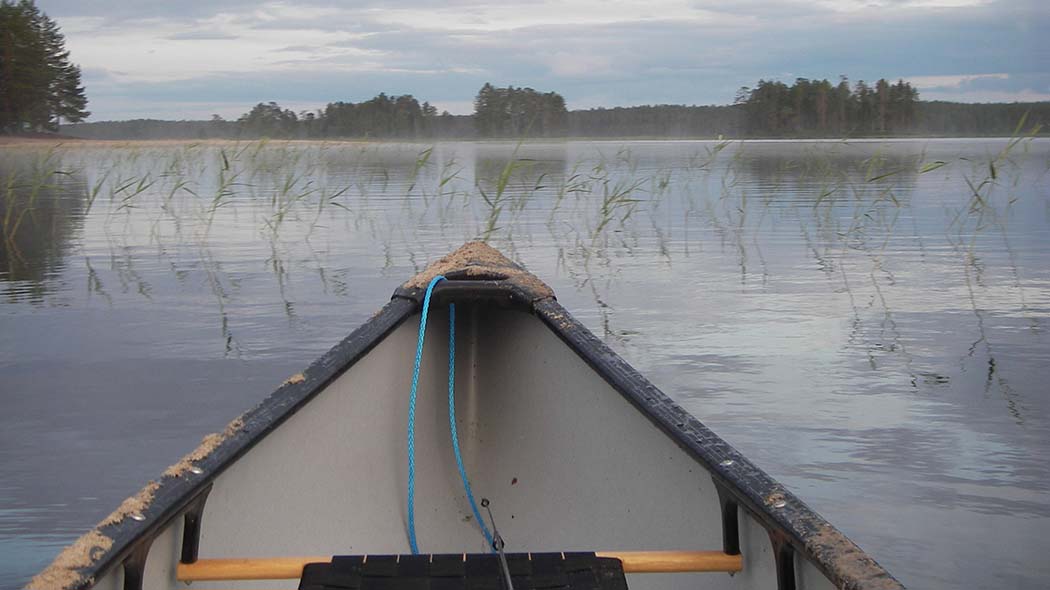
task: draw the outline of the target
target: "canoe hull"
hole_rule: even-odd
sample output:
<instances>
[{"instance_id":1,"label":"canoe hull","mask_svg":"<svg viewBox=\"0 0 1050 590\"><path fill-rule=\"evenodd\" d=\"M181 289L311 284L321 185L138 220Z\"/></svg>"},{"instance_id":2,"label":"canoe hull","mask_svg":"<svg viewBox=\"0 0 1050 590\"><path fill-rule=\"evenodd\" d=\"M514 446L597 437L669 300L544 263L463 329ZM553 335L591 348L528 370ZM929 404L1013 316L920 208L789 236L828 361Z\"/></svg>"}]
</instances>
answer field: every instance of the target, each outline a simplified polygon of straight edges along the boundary
<instances>
[{"instance_id":1,"label":"canoe hull","mask_svg":"<svg viewBox=\"0 0 1050 590\"><path fill-rule=\"evenodd\" d=\"M531 298L498 279L482 278L435 291L421 369L416 421L416 527L423 553L485 552L487 548L467 503L452 451L447 404L449 301L456 301L456 418L463 458L476 496L489 498L508 551L726 550L744 555L741 573L640 574L628 576L631 588L834 588L899 588L899 584L852 543L643 378L576 321L551 297ZM179 559L312 555L409 553L406 532L406 415L419 315L419 291L402 291L384 309L299 376L294 376L258 407L245 414L221 437L165 478L141 513L145 520L123 519L100 528L114 543L78 572L83 578L71 587L121 588L141 574L144 588L187 588L175 578ZM188 588L238 588L245 583L202 582ZM252 582L255 588L290 588L294 581Z\"/></svg>"}]
</instances>

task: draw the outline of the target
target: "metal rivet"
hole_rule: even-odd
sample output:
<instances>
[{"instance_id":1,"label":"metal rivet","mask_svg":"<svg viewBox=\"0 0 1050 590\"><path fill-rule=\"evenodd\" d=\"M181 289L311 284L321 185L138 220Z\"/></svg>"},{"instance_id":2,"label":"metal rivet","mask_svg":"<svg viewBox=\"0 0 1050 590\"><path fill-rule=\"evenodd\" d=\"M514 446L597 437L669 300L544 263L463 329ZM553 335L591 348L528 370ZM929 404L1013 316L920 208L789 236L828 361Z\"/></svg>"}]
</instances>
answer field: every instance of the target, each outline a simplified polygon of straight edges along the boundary
<instances>
[{"instance_id":1,"label":"metal rivet","mask_svg":"<svg viewBox=\"0 0 1050 590\"><path fill-rule=\"evenodd\" d=\"M719 465L723 467L728 467L732 466L735 462L735 461L731 459L727 459L720 462Z\"/></svg>"},{"instance_id":2,"label":"metal rivet","mask_svg":"<svg viewBox=\"0 0 1050 590\"><path fill-rule=\"evenodd\" d=\"M203 473L203 470L199 467L195 466L191 466L189 469L190 472L198 475Z\"/></svg>"},{"instance_id":3,"label":"metal rivet","mask_svg":"<svg viewBox=\"0 0 1050 590\"><path fill-rule=\"evenodd\" d=\"M143 514L139 513L135 512L137 513L133 513L129 514L129 517L134 520L138 521L142 521L146 520L146 518Z\"/></svg>"},{"instance_id":4,"label":"metal rivet","mask_svg":"<svg viewBox=\"0 0 1050 590\"><path fill-rule=\"evenodd\" d=\"M786 505L786 501L782 500L777 500L773 505L774 508L784 508Z\"/></svg>"}]
</instances>

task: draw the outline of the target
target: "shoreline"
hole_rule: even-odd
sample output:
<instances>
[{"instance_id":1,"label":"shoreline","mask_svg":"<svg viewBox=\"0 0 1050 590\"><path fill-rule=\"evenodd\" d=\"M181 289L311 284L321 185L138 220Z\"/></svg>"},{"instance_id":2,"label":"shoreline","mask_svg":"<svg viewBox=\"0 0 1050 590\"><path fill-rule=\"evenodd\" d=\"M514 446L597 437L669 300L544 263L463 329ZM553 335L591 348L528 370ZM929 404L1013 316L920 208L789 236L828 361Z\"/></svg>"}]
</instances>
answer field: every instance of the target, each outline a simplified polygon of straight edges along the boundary
<instances>
[{"instance_id":1,"label":"shoreline","mask_svg":"<svg viewBox=\"0 0 1050 590\"><path fill-rule=\"evenodd\" d=\"M977 141L1014 139L1018 136L1004 135L970 136L903 136L836 138L832 137L766 138L690 137L666 137L650 136L628 137L562 137L540 138L385 138L381 139L339 138L288 139L282 138L220 138L198 139L161 138L155 139L97 139L58 135L51 137L40 135L0 135L0 148L15 147L103 147L193 145L225 145L264 142L279 144L336 144L359 145L408 144L434 145L441 143L507 143L540 144L584 142L591 143L667 142L795 143L864 143L968 140ZM1048 139L1049 134L1040 134L1021 138Z\"/></svg>"}]
</instances>

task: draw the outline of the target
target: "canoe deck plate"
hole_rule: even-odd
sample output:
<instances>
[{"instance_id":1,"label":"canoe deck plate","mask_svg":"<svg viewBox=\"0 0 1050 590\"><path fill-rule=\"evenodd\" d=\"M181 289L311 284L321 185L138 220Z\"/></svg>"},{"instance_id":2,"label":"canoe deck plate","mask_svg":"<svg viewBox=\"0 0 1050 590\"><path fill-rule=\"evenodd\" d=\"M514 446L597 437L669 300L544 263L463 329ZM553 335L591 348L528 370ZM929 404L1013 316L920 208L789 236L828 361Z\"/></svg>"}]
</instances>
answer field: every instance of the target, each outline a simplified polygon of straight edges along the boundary
<instances>
[{"instance_id":1,"label":"canoe deck plate","mask_svg":"<svg viewBox=\"0 0 1050 590\"><path fill-rule=\"evenodd\" d=\"M361 556L335 556L330 563L313 563L305 565L299 590L506 590L499 558L496 554L443 554L439 555L369 555L366 560ZM506 554L514 590L627 590L627 585L622 562L618 559L582 553L516 553Z\"/></svg>"}]
</instances>

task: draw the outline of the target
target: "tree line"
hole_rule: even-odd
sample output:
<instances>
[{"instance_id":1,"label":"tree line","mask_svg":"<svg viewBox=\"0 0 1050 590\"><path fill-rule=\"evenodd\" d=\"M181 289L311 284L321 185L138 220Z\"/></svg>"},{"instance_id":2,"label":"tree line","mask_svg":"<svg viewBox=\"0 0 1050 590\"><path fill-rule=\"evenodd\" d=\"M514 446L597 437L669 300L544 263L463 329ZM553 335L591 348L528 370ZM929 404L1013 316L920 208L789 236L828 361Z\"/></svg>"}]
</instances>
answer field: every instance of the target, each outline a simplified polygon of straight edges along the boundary
<instances>
[{"instance_id":1,"label":"tree line","mask_svg":"<svg viewBox=\"0 0 1050 590\"><path fill-rule=\"evenodd\" d=\"M541 93L529 88L498 88L486 83L477 94L474 115L467 117L456 117L446 111L439 114L438 109L426 101L421 102L412 95L389 95L382 93L369 100L358 103L341 101L329 103L322 109L296 113L273 102L257 104L247 113L238 118L234 125L219 125L215 128L226 132L233 131L244 137L314 138L386 138L401 139L439 137L549 137L564 134L567 114L564 97L554 92ZM214 123L223 123L216 115Z\"/></svg>"},{"instance_id":2,"label":"tree line","mask_svg":"<svg viewBox=\"0 0 1050 590\"><path fill-rule=\"evenodd\" d=\"M891 83L883 79L870 86L861 80L852 86L844 77L835 86L826 80L799 79L789 86L781 82L760 80L754 88L741 88L734 104L705 106L665 105L567 110L564 98L556 92L541 92L530 88L483 86L476 95L473 115L452 115L410 95L390 95L383 93L363 102L333 102L318 110L295 112L274 102L260 103L235 120L226 120L216 115L209 121L169 121L143 120L81 124L63 127L63 132L80 137L106 139L178 138L183 139L235 138L337 139L342 138L379 139L601 137L730 137L844 137L982 135L1009 135L1026 115L1026 130L1040 126L1050 130L1050 102L977 104L919 100L917 90L905 81Z\"/></svg>"},{"instance_id":3,"label":"tree line","mask_svg":"<svg viewBox=\"0 0 1050 590\"><path fill-rule=\"evenodd\" d=\"M919 93L908 83L901 80L894 84L882 78L871 87L862 80L851 89L847 77L842 77L836 86L826 80L813 80L798 78L791 86L775 81L760 80L755 88L742 87L738 92L735 104L743 114L742 131L746 136L837 136L880 135L908 133L915 129Z\"/></svg>"},{"instance_id":4,"label":"tree line","mask_svg":"<svg viewBox=\"0 0 1050 590\"><path fill-rule=\"evenodd\" d=\"M421 102L411 95L389 95L382 93L369 100L358 103L340 101L331 103L316 111L304 111L298 114L275 103L260 103L236 120L236 133L246 137L320 138L386 138L401 139L458 136L463 137L550 137L565 134L567 112L564 97L554 92L541 93L529 88L498 88L486 83L477 94L474 113L466 126L462 117L454 117L446 111L439 114L438 109L426 101Z\"/></svg>"},{"instance_id":5,"label":"tree line","mask_svg":"<svg viewBox=\"0 0 1050 590\"><path fill-rule=\"evenodd\" d=\"M473 118L478 135L484 137L551 137L565 134L568 111L563 97L555 92L540 93L531 88L516 88L512 86L497 88L486 82L475 97Z\"/></svg>"},{"instance_id":6,"label":"tree line","mask_svg":"<svg viewBox=\"0 0 1050 590\"><path fill-rule=\"evenodd\" d=\"M90 114L86 109L87 101L78 66L70 62L70 54L65 48L65 39L56 23L37 8L33 0L0 0L0 132L55 131L61 122L79 122Z\"/></svg>"},{"instance_id":7,"label":"tree line","mask_svg":"<svg viewBox=\"0 0 1050 590\"><path fill-rule=\"evenodd\" d=\"M315 111L303 111L297 114L274 103L259 103L236 121L238 131L245 136L321 138L332 137L383 138L411 138L432 136L439 126L440 117L436 108L425 101L421 103L411 95L388 95L382 93L371 99L358 103L340 101L330 103L323 109Z\"/></svg>"}]
</instances>

